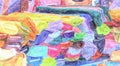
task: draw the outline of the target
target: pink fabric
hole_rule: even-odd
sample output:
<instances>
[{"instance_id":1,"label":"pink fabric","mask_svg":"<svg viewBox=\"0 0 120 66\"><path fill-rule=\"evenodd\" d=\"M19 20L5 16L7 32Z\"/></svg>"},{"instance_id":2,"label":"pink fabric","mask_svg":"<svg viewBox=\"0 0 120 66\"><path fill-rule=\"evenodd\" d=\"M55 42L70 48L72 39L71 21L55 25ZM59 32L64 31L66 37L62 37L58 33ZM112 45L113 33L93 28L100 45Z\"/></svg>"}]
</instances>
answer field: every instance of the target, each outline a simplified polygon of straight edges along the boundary
<instances>
[{"instance_id":1,"label":"pink fabric","mask_svg":"<svg viewBox=\"0 0 120 66\"><path fill-rule=\"evenodd\" d=\"M40 0L41 4L41 6L54 5L60 5L61 4L61 0Z\"/></svg>"},{"instance_id":2,"label":"pink fabric","mask_svg":"<svg viewBox=\"0 0 120 66\"><path fill-rule=\"evenodd\" d=\"M51 57L55 57L59 55L60 53L60 45L56 45L58 46L49 46L48 49L48 55Z\"/></svg>"},{"instance_id":3,"label":"pink fabric","mask_svg":"<svg viewBox=\"0 0 120 66\"><path fill-rule=\"evenodd\" d=\"M106 38L104 39L113 39L114 41L114 37L112 33L110 33L104 37Z\"/></svg>"},{"instance_id":4,"label":"pink fabric","mask_svg":"<svg viewBox=\"0 0 120 66\"><path fill-rule=\"evenodd\" d=\"M105 45L103 53L106 54L111 54L111 52L115 51L117 44L115 41L116 40L109 39L105 39Z\"/></svg>"}]
</instances>

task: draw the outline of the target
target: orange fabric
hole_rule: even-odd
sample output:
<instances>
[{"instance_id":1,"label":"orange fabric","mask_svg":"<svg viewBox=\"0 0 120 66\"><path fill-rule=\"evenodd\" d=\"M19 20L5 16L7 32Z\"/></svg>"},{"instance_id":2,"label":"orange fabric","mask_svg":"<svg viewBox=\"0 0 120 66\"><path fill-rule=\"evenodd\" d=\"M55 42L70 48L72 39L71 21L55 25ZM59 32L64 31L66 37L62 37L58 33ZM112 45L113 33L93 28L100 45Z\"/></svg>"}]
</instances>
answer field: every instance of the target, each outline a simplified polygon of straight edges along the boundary
<instances>
[{"instance_id":1,"label":"orange fabric","mask_svg":"<svg viewBox=\"0 0 120 66\"><path fill-rule=\"evenodd\" d=\"M3 5L2 10L2 14L7 14L8 12L8 6L9 0L3 0Z\"/></svg>"},{"instance_id":2,"label":"orange fabric","mask_svg":"<svg viewBox=\"0 0 120 66\"><path fill-rule=\"evenodd\" d=\"M3 48L5 45L5 41L4 40L0 40L0 48Z\"/></svg>"},{"instance_id":3,"label":"orange fabric","mask_svg":"<svg viewBox=\"0 0 120 66\"><path fill-rule=\"evenodd\" d=\"M26 18L23 23L25 24L23 25L26 25L28 27L32 30L30 34L29 35L29 39L31 40L35 40L35 38L38 32L36 27L35 26L35 25L30 18Z\"/></svg>"},{"instance_id":4,"label":"orange fabric","mask_svg":"<svg viewBox=\"0 0 120 66\"><path fill-rule=\"evenodd\" d=\"M0 40L5 39L7 38L7 34L0 34Z\"/></svg>"},{"instance_id":5,"label":"orange fabric","mask_svg":"<svg viewBox=\"0 0 120 66\"><path fill-rule=\"evenodd\" d=\"M110 60L117 62L120 62L120 50L116 51L114 51L111 53Z\"/></svg>"},{"instance_id":6,"label":"orange fabric","mask_svg":"<svg viewBox=\"0 0 120 66\"><path fill-rule=\"evenodd\" d=\"M60 43L61 49L68 49L68 47L72 46L72 42L69 41L67 42Z\"/></svg>"},{"instance_id":7,"label":"orange fabric","mask_svg":"<svg viewBox=\"0 0 120 66\"><path fill-rule=\"evenodd\" d=\"M92 55L92 58L90 59L95 60L101 57L102 55L98 50L93 57Z\"/></svg>"}]
</instances>

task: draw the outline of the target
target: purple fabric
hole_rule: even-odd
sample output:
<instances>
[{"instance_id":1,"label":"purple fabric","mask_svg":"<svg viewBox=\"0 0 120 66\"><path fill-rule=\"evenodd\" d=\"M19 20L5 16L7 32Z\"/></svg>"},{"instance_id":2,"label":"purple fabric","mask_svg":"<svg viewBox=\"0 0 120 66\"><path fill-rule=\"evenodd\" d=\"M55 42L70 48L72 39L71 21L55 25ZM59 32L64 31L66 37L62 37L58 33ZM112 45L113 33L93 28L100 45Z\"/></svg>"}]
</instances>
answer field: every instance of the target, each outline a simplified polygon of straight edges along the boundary
<instances>
[{"instance_id":1,"label":"purple fabric","mask_svg":"<svg viewBox=\"0 0 120 66\"><path fill-rule=\"evenodd\" d=\"M120 0L113 0L113 3L111 4L110 9L115 9L120 8Z\"/></svg>"},{"instance_id":2,"label":"purple fabric","mask_svg":"<svg viewBox=\"0 0 120 66\"><path fill-rule=\"evenodd\" d=\"M74 33L75 32L71 31L66 32L68 31L64 32L65 33L61 36L64 38L69 38L74 37Z\"/></svg>"},{"instance_id":3,"label":"purple fabric","mask_svg":"<svg viewBox=\"0 0 120 66\"><path fill-rule=\"evenodd\" d=\"M8 9L5 11L8 11L8 14L13 12L20 11L21 4L21 0L9 0ZM0 15L2 13L3 1L5 0L0 0Z\"/></svg>"},{"instance_id":4,"label":"purple fabric","mask_svg":"<svg viewBox=\"0 0 120 66\"><path fill-rule=\"evenodd\" d=\"M49 27L44 30L52 31L53 32L58 31L62 29L63 25L61 20L54 22L50 22L48 26Z\"/></svg>"}]
</instances>

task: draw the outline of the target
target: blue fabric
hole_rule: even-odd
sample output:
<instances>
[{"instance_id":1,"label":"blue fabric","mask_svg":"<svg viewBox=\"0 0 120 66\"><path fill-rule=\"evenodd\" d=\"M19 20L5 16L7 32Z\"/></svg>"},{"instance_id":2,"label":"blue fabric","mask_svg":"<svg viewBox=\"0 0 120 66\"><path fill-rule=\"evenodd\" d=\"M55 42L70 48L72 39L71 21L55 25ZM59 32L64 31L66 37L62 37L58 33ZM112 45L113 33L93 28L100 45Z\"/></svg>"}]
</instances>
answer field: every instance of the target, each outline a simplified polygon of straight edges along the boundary
<instances>
[{"instance_id":1,"label":"blue fabric","mask_svg":"<svg viewBox=\"0 0 120 66\"><path fill-rule=\"evenodd\" d=\"M84 29L82 25L78 25L77 27L83 32L84 32Z\"/></svg>"},{"instance_id":2,"label":"blue fabric","mask_svg":"<svg viewBox=\"0 0 120 66\"><path fill-rule=\"evenodd\" d=\"M40 65L42 61L42 57L35 57L27 56L27 63L28 61L27 66L40 66Z\"/></svg>"},{"instance_id":3,"label":"blue fabric","mask_svg":"<svg viewBox=\"0 0 120 66\"><path fill-rule=\"evenodd\" d=\"M53 33L52 32L45 30L44 30L40 33L41 34L37 36L35 40L35 44L38 45L46 40L49 34Z\"/></svg>"},{"instance_id":4,"label":"blue fabric","mask_svg":"<svg viewBox=\"0 0 120 66\"><path fill-rule=\"evenodd\" d=\"M105 63L106 65L107 66L120 66L120 62L114 62L110 61Z\"/></svg>"},{"instance_id":5,"label":"blue fabric","mask_svg":"<svg viewBox=\"0 0 120 66\"><path fill-rule=\"evenodd\" d=\"M89 14L81 13L80 14L81 17L85 17L88 21L89 22L91 22L93 20L91 16Z\"/></svg>"}]
</instances>

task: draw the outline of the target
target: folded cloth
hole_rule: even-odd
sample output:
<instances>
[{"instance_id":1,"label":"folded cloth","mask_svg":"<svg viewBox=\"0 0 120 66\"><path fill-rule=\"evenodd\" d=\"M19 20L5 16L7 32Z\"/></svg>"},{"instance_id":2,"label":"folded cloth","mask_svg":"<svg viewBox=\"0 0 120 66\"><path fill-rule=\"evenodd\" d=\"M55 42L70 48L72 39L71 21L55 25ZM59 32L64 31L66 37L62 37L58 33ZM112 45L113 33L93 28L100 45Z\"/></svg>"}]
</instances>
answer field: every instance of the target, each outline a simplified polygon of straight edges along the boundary
<instances>
[{"instance_id":1,"label":"folded cloth","mask_svg":"<svg viewBox=\"0 0 120 66\"><path fill-rule=\"evenodd\" d=\"M56 60L54 58L48 57L49 58L45 58L42 60L42 64L39 66L56 66Z\"/></svg>"},{"instance_id":2,"label":"folded cloth","mask_svg":"<svg viewBox=\"0 0 120 66\"><path fill-rule=\"evenodd\" d=\"M40 35L37 36L35 40L35 44L38 45L45 41L47 39L48 35L52 33L53 32L51 32L47 30L43 30L40 34ZM42 38L42 39L41 40L41 38Z\"/></svg>"},{"instance_id":3,"label":"folded cloth","mask_svg":"<svg viewBox=\"0 0 120 66\"><path fill-rule=\"evenodd\" d=\"M62 42L62 38L63 37L59 36L58 37L53 39L54 40L48 43L51 45L57 45L61 43Z\"/></svg>"},{"instance_id":4,"label":"folded cloth","mask_svg":"<svg viewBox=\"0 0 120 66\"><path fill-rule=\"evenodd\" d=\"M48 49L48 54L49 56L54 58L58 56L59 55L61 50L61 46L59 45L55 46L49 46Z\"/></svg>"},{"instance_id":5,"label":"folded cloth","mask_svg":"<svg viewBox=\"0 0 120 66\"><path fill-rule=\"evenodd\" d=\"M20 51L23 53L27 54L29 50L29 46L26 45L22 47Z\"/></svg>"},{"instance_id":6,"label":"folded cloth","mask_svg":"<svg viewBox=\"0 0 120 66\"><path fill-rule=\"evenodd\" d=\"M115 62L120 62L120 50L116 50L118 51L113 51L110 56L110 60L114 61Z\"/></svg>"},{"instance_id":7,"label":"folded cloth","mask_svg":"<svg viewBox=\"0 0 120 66\"><path fill-rule=\"evenodd\" d=\"M0 40L5 39L7 38L7 34L0 34Z\"/></svg>"},{"instance_id":8,"label":"folded cloth","mask_svg":"<svg viewBox=\"0 0 120 66\"><path fill-rule=\"evenodd\" d=\"M0 40L0 48L6 47L5 46L5 41L4 40Z\"/></svg>"},{"instance_id":9,"label":"folded cloth","mask_svg":"<svg viewBox=\"0 0 120 66\"><path fill-rule=\"evenodd\" d=\"M97 27L97 29L96 29L98 34L101 34L106 35L110 32L110 28L105 24L100 25L102 26Z\"/></svg>"},{"instance_id":10,"label":"folded cloth","mask_svg":"<svg viewBox=\"0 0 120 66\"><path fill-rule=\"evenodd\" d=\"M113 27L111 30L111 31L114 36L116 42L119 43L120 43L120 27Z\"/></svg>"},{"instance_id":11,"label":"folded cloth","mask_svg":"<svg viewBox=\"0 0 120 66\"><path fill-rule=\"evenodd\" d=\"M95 54L98 49L93 43L92 41L85 41L85 44L82 50L81 49L81 54L83 57L84 58L87 60L90 60L93 55L95 55Z\"/></svg>"},{"instance_id":12,"label":"folded cloth","mask_svg":"<svg viewBox=\"0 0 120 66\"><path fill-rule=\"evenodd\" d=\"M37 57L27 56L27 62L28 60L27 66L40 66L41 63L43 59L41 58L43 57Z\"/></svg>"},{"instance_id":13,"label":"folded cloth","mask_svg":"<svg viewBox=\"0 0 120 66\"><path fill-rule=\"evenodd\" d=\"M48 47L46 46L32 46L31 48L30 46L29 53L28 51L27 56L36 57L41 57L46 58L48 55Z\"/></svg>"},{"instance_id":14,"label":"folded cloth","mask_svg":"<svg viewBox=\"0 0 120 66\"><path fill-rule=\"evenodd\" d=\"M0 60L0 65L3 66L26 66L27 64L26 55L23 53L18 53L18 54L10 58L5 60L4 58L4 60ZM9 53L8 56L10 55ZM6 57L7 57L7 56L6 55Z\"/></svg>"},{"instance_id":15,"label":"folded cloth","mask_svg":"<svg viewBox=\"0 0 120 66\"><path fill-rule=\"evenodd\" d=\"M95 31L94 33L94 38L93 43L97 48L100 53L102 53L104 49L105 44L105 40L104 35L98 35Z\"/></svg>"},{"instance_id":16,"label":"folded cloth","mask_svg":"<svg viewBox=\"0 0 120 66\"><path fill-rule=\"evenodd\" d=\"M70 40L74 42L83 40L83 39L86 34L87 33L84 32L80 33L75 33L73 38L74 39Z\"/></svg>"},{"instance_id":17,"label":"folded cloth","mask_svg":"<svg viewBox=\"0 0 120 66\"><path fill-rule=\"evenodd\" d=\"M23 42L24 39L23 36L8 36L7 40L7 44L13 44L19 42Z\"/></svg>"},{"instance_id":18,"label":"folded cloth","mask_svg":"<svg viewBox=\"0 0 120 66\"><path fill-rule=\"evenodd\" d=\"M22 44L19 42L11 44L7 44L5 48L8 49L12 49L13 48L17 50L18 51L20 51L22 47Z\"/></svg>"},{"instance_id":19,"label":"folded cloth","mask_svg":"<svg viewBox=\"0 0 120 66\"><path fill-rule=\"evenodd\" d=\"M66 51L65 60L68 61L75 61L79 59L80 57L81 49L82 48L78 49L71 47L69 47L67 53Z\"/></svg>"},{"instance_id":20,"label":"folded cloth","mask_svg":"<svg viewBox=\"0 0 120 66\"><path fill-rule=\"evenodd\" d=\"M67 30L72 30L72 25L65 23L63 23L63 25L62 30L66 31Z\"/></svg>"},{"instance_id":21,"label":"folded cloth","mask_svg":"<svg viewBox=\"0 0 120 66\"><path fill-rule=\"evenodd\" d=\"M48 26L48 28L44 29L52 32L58 31L62 29L63 25L61 20L54 22L50 22Z\"/></svg>"},{"instance_id":22,"label":"folded cloth","mask_svg":"<svg viewBox=\"0 0 120 66\"><path fill-rule=\"evenodd\" d=\"M0 48L0 60L6 60L11 58L17 55L17 51L15 49L11 49L9 50Z\"/></svg>"},{"instance_id":23,"label":"folded cloth","mask_svg":"<svg viewBox=\"0 0 120 66\"><path fill-rule=\"evenodd\" d=\"M78 7L80 8L76 7L46 7L40 6L35 9L39 12L40 11L42 13L49 13L62 14L76 14L80 13L78 14L82 13L86 13L90 15L93 19L93 23L94 22L96 26L100 26L102 23L103 22L105 21L102 21L101 17L102 18L101 16L103 15L101 13L92 9L91 10L87 7L88 8L82 8ZM100 10L104 9L105 10L104 13L108 18L109 21L111 21L111 19L108 13L108 9L103 7L101 7L102 9ZM96 9L95 7L94 9ZM78 20L77 18L76 20ZM86 11L86 9L87 9L87 10ZM84 20L84 19L83 18L83 20ZM77 25L78 25L78 24L77 23Z\"/></svg>"}]
</instances>

